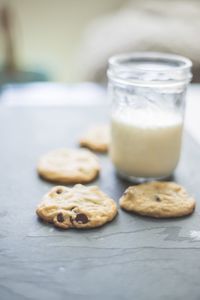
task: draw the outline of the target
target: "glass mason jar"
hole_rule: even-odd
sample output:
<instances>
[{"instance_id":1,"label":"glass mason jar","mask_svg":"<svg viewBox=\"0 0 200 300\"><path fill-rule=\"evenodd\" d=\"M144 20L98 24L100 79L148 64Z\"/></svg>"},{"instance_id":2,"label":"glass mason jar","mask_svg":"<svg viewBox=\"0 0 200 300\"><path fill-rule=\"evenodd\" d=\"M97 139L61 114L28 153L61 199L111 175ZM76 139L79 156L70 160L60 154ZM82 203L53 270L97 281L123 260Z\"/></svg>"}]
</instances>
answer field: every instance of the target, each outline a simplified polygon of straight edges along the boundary
<instances>
[{"instance_id":1,"label":"glass mason jar","mask_svg":"<svg viewBox=\"0 0 200 300\"><path fill-rule=\"evenodd\" d=\"M109 80L108 87L108 93L109 97L112 101L111 126L111 136L110 155L118 173L123 177L134 182L141 182L149 180L167 178L172 174L179 160L181 148L185 103L185 97L187 86L190 81L192 76L191 71L192 62L188 59L177 55L158 53L145 52L143 53L134 53L124 54L112 57L109 60L108 76Z\"/></svg>"}]
</instances>

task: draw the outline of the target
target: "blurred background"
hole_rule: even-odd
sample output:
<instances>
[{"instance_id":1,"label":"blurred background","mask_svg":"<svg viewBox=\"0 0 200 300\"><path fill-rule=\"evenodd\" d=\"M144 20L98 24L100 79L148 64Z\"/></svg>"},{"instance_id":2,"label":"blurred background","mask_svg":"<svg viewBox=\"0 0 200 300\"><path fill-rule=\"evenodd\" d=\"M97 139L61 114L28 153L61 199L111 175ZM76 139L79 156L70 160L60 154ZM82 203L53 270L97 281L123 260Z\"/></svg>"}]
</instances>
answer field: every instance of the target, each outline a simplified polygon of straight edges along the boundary
<instances>
[{"instance_id":1,"label":"blurred background","mask_svg":"<svg viewBox=\"0 0 200 300\"><path fill-rule=\"evenodd\" d=\"M98 82L105 82L106 78L105 72L108 58L113 54L131 51L159 51L177 53L188 57L194 62L194 82L200 82L200 45L199 41L200 23L200 0L194 0L66 0L59 0L55 1L45 0L0 0L0 85L12 82L31 82L50 81L66 83L71 83L87 81Z\"/></svg>"}]
</instances>

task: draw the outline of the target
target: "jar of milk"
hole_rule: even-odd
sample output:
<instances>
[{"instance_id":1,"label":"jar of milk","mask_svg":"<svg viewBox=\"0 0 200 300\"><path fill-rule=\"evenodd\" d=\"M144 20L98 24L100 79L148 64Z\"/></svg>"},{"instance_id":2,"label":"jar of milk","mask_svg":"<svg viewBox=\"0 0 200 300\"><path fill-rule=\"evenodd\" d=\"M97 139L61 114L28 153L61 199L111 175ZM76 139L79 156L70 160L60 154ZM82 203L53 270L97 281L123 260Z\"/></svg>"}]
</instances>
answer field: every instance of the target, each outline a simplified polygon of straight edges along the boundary
<instances>
[{"instance_id":1,"label":"jar of milk","mask_svg":"<svg viewBox=\"0 0 200 300\"><path fill-rule=\"evenodd\" d=\"M110 155L118 173L123 177L131 181L140 182L148 180L165 178L172 174L179 160L180 155L185 103L185 97L187 86L191 79L191 68L192 64L189 59L176 55L146 52L144 53L134 53L118 55L110 58L109 62L108 77L109 78L108 89L109 96L112 101L111 130L111 136Z\"/></svg>"}]
</instances>

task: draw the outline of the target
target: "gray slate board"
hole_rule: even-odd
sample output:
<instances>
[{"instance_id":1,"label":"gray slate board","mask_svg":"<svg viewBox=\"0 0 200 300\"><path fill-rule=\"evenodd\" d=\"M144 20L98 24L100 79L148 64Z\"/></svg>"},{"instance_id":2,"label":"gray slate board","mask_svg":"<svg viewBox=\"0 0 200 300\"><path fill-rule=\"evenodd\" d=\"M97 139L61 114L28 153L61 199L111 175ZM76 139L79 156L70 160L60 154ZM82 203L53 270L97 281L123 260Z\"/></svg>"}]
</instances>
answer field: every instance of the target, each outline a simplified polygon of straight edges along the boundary
<instances>
[{"instance_id":1,"label":"gray slate board","mask_svg":"<svg viewBox=\"0 0 200 300\"><path fill-rule=\"evenodd\" d=\"M0 300L7 300L41 299L56 300L65 299L80 300L100 299L109 300L115 299L126 300L132 299L143 300L200 299L200 217L199 213L200 187L199 167L200 159L200 149L190 136L185 136L182 155L180 163L175 174L174 180L184 185L197 200L198 204L195 212L192 216L173 220L156 220L129 214L120 210L118 216L113 222L98 229L78 231L73 229L66 231L56 229L38 220L35 214L35 208L42 196L53 185L38 178L35 169L36 163L39 156L47 151L58 147L69 146L76 147L78 137L83 128L92 123L107 120L108 114L107 109L102 107L84 108L72 108L5 108L0 110L0 169L1 173L0 194ZM113 168L106 155L99 155L103 167L100 177L96 182L102 189L117 201L129 183L117 178Z\"/></svg>"}]
</instances>

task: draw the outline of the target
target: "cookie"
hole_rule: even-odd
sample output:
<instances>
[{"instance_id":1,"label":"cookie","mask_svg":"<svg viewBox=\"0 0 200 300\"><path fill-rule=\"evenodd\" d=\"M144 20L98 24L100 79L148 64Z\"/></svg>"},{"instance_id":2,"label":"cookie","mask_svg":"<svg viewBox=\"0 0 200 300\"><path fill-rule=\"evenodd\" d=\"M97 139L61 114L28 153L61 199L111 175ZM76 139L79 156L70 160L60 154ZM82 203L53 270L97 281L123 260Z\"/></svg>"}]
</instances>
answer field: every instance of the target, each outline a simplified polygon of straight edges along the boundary
<instances>
[{"instance_id":1,"label":"cookie","mask_svg":"<svg viewBox=\"0 0 200 300\"><path fill-rule=\"evenodd\" d=\"M40 176L49 181L62 183L66 184L75 183L86 183L91 181L95 179L99 172L100 168L97 157L92 153L88 150L84 149L59 149L52 151L41 157L40 161L39 159L37 170Z\"/></svg>"},{"instance_id":2,"label":"cookie","mask_svg":"<svg viewBox=\"0 0 200 300\"><path fill-rule=\"evenodd\" d=\"M191 214L195 208L195 200L187 194L186 190L181 186L175 183L171 182L152 182L148 183L142 184L136 186L132 186L127 189L124 194L120 199L120 206L124 209L128 211L136 213L142 215L149 216L157 218L168 218L179 217Z\"/></svg>"},{"instance_id":3,"label":"cookie","mask_svg":"<svg viewBox=\"0 0 200 300\"><path fill-rule=\"evenodd\" d=\"M100 125L89 128L84 134L83 134L79 141L80 146L86 147L90 149L91 150L98 152L106 152L108 151L109 143L109 138L110 140L109 133L109 126L105 125Z\"/></svg>"},{"instance_id":4,"label":"cookie","mask_svg":"<svg viewBox=\"0 0 200 300\"><path fill-rule=\"evenodd\" d=\"M57 186L51 189L43 198L41 204L37 207L36 212L39 217L44 220L53 224L58 227L66 229L71 228L92 228L101 226L106 223L111 221L115 217L117 213L117 208L115 202L105 194L96 186L89 186L87 187L81 184L77 184L72 188L61 186Z\"/></svg>"}]
</instances>

